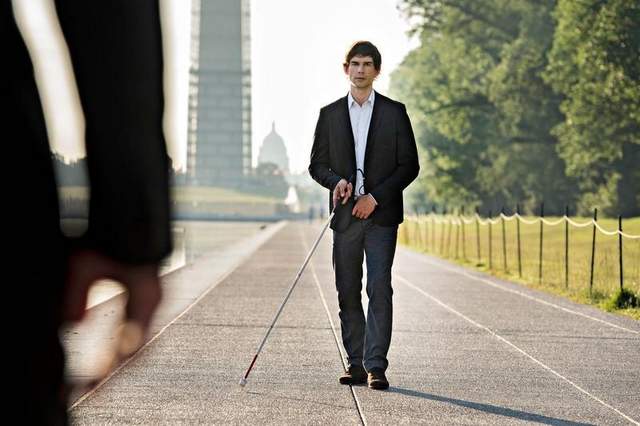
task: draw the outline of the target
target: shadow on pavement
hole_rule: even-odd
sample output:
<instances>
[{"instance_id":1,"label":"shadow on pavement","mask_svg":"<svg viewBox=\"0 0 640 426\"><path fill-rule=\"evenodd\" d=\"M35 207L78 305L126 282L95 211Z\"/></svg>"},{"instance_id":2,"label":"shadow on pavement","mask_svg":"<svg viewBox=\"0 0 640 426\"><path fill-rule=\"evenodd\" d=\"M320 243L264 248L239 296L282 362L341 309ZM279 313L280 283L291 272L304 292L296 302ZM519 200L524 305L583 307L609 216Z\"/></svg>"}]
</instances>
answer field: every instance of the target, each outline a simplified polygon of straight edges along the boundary
<instances>
[{"instance_id":1,"label":"shadow on pavement","mask_svg":"<svg viewBox=\"0 0 640 426\"><path fill-rule=\"evenodd\" d=\"M543 424L554 425L589 426L594 426L589 423L582 423L531 413L488 404L479 403L430 394L402 388L390 387L388 392L393 392L405 395L447 403L477 410L489 413Z\"/></svg>"}]
</instances>

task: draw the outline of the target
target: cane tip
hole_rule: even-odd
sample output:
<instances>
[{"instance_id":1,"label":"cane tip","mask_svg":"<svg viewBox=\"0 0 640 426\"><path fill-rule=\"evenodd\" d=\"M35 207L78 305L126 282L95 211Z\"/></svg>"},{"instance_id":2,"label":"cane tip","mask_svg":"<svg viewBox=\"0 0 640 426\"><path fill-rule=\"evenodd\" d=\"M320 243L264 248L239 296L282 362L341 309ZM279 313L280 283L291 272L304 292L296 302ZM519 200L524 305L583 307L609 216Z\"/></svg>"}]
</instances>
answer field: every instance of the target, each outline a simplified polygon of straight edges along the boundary
<instances>
[{"instance_id":1,"label":"cane tip","mask_svg":"<svg viewBox=\"0 0 640 426\"><path fill-rule=\"evenodd\" d=\"M243 387L247 384L247 382L246 378L242 377L239 383L240 386Z\"/></svg>"}]
</instances>

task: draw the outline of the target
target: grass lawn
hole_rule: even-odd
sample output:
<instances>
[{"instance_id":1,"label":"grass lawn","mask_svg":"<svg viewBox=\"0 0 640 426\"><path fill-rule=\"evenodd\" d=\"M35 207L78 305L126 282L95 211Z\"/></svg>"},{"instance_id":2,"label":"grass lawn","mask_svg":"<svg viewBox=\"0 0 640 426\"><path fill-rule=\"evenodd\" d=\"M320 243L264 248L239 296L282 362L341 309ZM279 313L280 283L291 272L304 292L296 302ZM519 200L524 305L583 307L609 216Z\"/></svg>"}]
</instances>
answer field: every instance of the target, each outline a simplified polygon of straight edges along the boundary
<instances>
[{"instance_id":1,"label":"grass lawn","mask_svg":"<svg viewBox=\"0 0 640 426\"><path fill-rule=\"evenodd\" d=\"M520 224L520 268L518 262L517 225L515 220L504 221L504 245L502 220L494 225L470 223L463 226L438 222L433 215L406 218L399 231L399 242L419 251L445 258L527 286L565 297L580 303L590 304L605 310L628 316L640 320L640 306L623 309L616 308L611 302L620 286L619 247L618 236L608 236L596 230L596 241L593 276L593 285L590 292L593 226L581 227L569 226L569 242L568 263L565 259L565 223L543 226L542 263L542 272L540 276L540 224ZM624 288L640 297L640 239L623 239L622 249ZM623 220L623 232L633 235L640 235L640 217ZM607 231L615 231L618 227L618 219L598 219L599 225ZM591 218L571 218L574 222L585 223ZM561 218L547 217L550 222ZM526 217L530 221L536 217Z\"/></svg>"},{"instance_id":2,"label":"grass lawn","mask_svg":"<svg viewBox=\"0 0 640 426\"><path fill-rule=\"evenodd\" d=\"M204 203L211 202L244 203L277 203L282 201L275 198L236 191L228 189L212 187L174 187L172 195L174 201L183 203L200 202Z\"/></svg>"}]
</instances>

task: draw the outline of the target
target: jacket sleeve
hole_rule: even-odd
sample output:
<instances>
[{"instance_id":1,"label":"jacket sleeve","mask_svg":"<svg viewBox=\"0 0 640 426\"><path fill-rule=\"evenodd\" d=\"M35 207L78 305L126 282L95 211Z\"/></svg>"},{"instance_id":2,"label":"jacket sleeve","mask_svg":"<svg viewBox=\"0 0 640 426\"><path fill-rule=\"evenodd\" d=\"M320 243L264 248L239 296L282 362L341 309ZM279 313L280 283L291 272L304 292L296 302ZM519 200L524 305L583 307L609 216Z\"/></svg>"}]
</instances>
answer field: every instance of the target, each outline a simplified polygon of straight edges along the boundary
<instances>
[{"instance_id":1,"label":"jacket sleeve","mask_svg":"<svg viewBox=\"0 0 640 426\"><path fill-rule=\"evenodd\" d=\"M326 111L323 107L320 112L314 135L314 139L310 159L310 164L308 169L311 176L314 180L324 187L332 191L337 184L342 178L331 170L330 165L330 156L328 132L328 121L326 117Z\"/></svg>"},{"instance_id":2,"label":"jacket sleeve","mask_svg":"<svg viewBox=\"0 0 640 426\"><path fill-rule=\"evenodd\" d=\"M381 207L395 198L418 176L419 170L419 163L415 139L409 118L404 105L401 104L401 110L398 115L396 127L397 149L397 166L394 172L385 180L369 192Z\"/></svg>"},{"instance_id":3,"label":"jacket sleeve","mask_svg":"<svg viewBox=\"0 0 640 426\"><path fill-rule=\"evenodd\" d=\"M90 183L90 208L87 241L90 246L120 261L135 264L158 262L171 251L169 196L169 164L162 127L164 105L163 94L163 62L158 0L112 0L104 2L90 2L70 0L55 0L62 30L68 45L85 118L87 159Z\"/></svg>"}]
</instances>

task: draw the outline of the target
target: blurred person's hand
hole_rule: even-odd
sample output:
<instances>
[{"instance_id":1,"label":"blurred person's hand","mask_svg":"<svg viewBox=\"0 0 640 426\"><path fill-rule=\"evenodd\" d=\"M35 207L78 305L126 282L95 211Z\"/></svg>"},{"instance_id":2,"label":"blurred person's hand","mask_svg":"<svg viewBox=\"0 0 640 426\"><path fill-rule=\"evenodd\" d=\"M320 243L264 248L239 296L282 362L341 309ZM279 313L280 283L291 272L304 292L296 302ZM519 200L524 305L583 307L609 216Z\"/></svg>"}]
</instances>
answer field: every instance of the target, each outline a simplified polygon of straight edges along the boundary
<instances>
[{"instance_id":1,"label":"blurred person's hand","mask_svg":"<svg viewBox=\"0 0 640 426\"><path fill-rule=\"evenodd\" d=\"M117 281L127 289L128 296L124 326L121 332L117 356L126 356L138 349L142 344L150 323L153 314L161 299L161 292L158 264L132 265L120 262L93 250L78 250L70 255L69 259L65 295L63 306L63 318L67 321L80 321L85 315L88 291L97 280L108 279Z\"/></svg>"}]
</instances>

